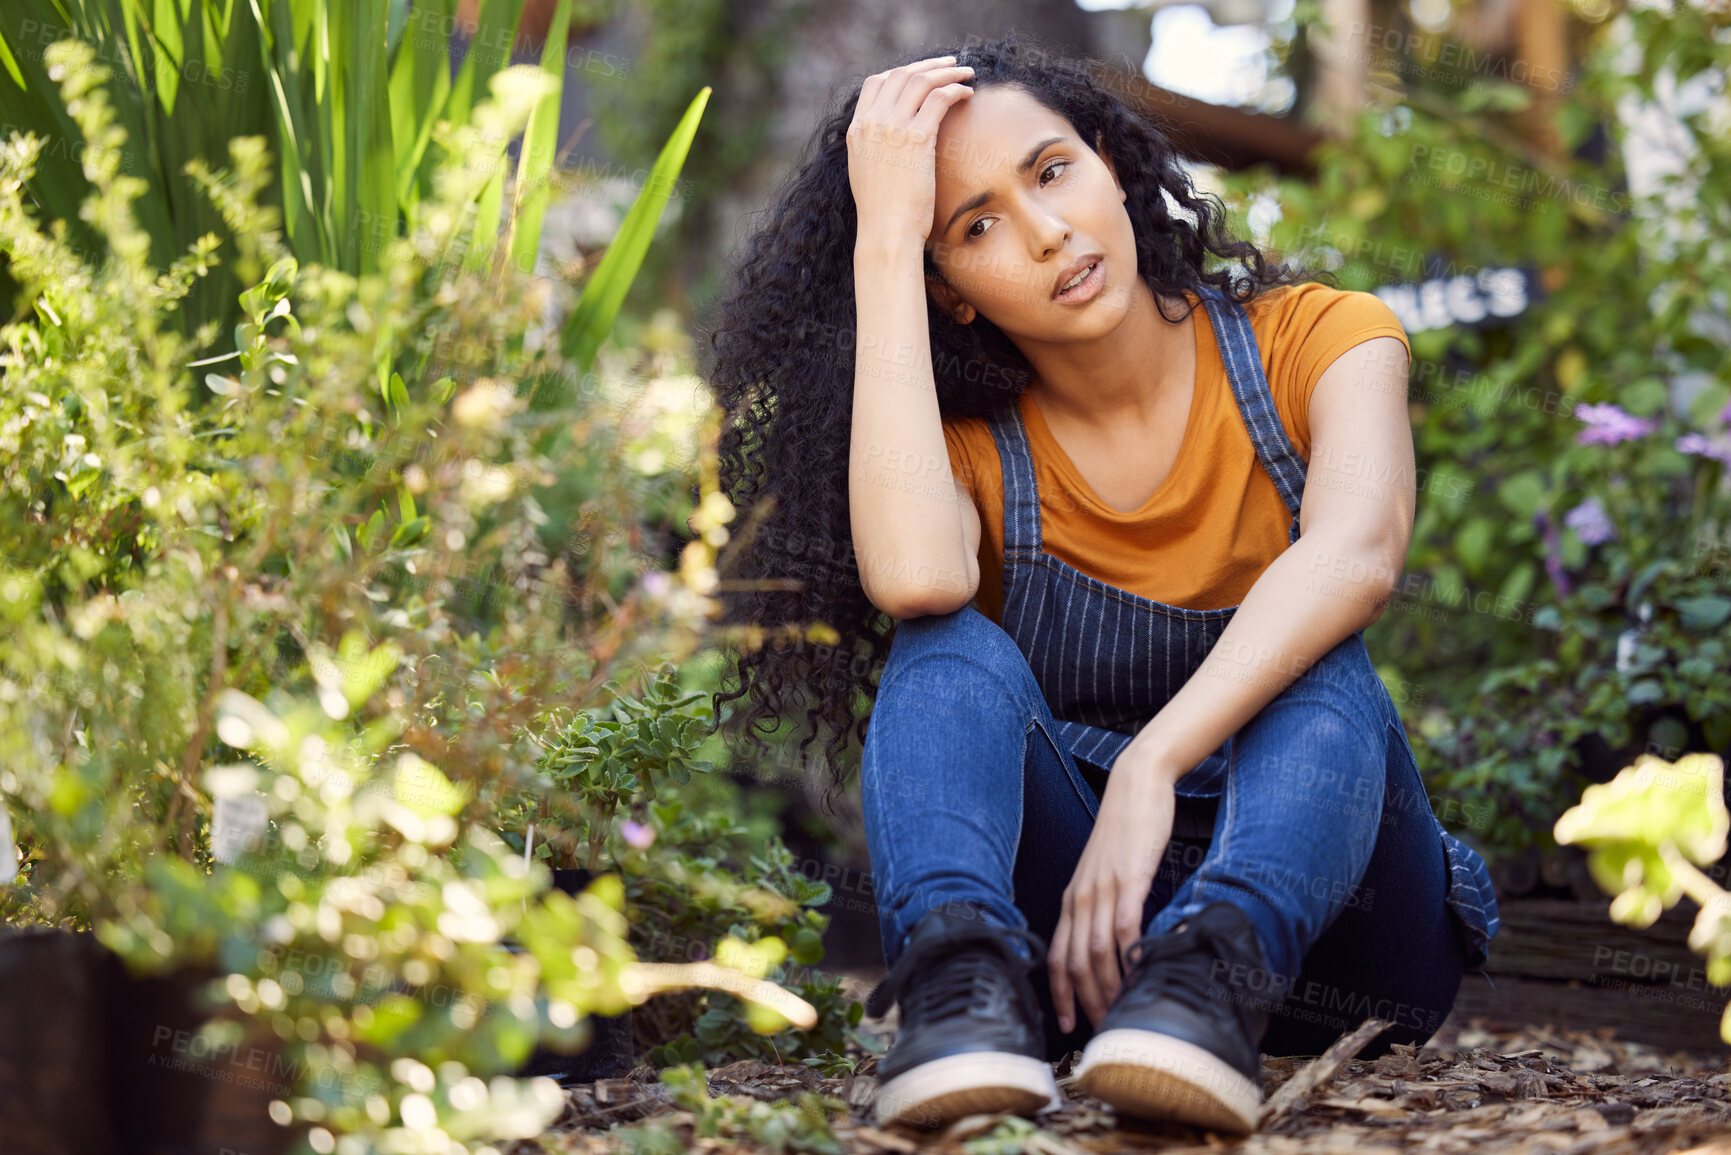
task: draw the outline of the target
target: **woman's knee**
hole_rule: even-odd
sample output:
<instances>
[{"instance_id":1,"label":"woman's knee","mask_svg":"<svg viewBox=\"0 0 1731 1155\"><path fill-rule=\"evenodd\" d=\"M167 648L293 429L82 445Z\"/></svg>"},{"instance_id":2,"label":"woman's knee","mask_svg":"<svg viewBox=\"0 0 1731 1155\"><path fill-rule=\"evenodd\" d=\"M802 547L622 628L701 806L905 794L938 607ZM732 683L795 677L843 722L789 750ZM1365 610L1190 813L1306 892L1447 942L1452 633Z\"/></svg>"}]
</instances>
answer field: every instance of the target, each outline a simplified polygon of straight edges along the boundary
<instances>
[{"instance_id":1,"label":"woman's knee","mask_svg":"<svg viewBox=\"0 0 1731 1155\"><path fill-rule=\"evenodd\" d=\"M1264 798L1277 794L1299 803L1325 804L1331 811L1356 814L1373 826L1381 812L1386 777L1387 743L1341 710L1309 702L1277 703L1249 723L1234 740L1232 773L1242 779L1250 775L1262 782L1259 792Z\"/></svg>"},{"instance_id":2,"label":"woman's knee","mask_svg":"<svg viewBox=\"0 0 1731 1155\"><path fill-rule=\"evenodd\" d=\"M1388 694L1360 635L1356 633L1346 637L1321 655L1307 663L1292 663L1285 670L1294 675L1276 698L1322 703L1327 702L1356 717L1367 727L1380 713L1376 698ZM1278 671L1282 668L1277 661L1267 668Z\"/></svg>"},{"instance_id":3,"label":"woman's knee","mask_svg":"<svg viewBox=\"0 0 1731 1155\"><path fill-rule=\"evenodd\" d=\"M922 616L898 621L880 683L880 693L905 676L910 667L930 661L947 661L955 664L958 677L968 677L967 671L1012 692L1039 692L1026 659L1013 639L998 625L970 604L948 614Z\"/></svg>"}]
</instances>

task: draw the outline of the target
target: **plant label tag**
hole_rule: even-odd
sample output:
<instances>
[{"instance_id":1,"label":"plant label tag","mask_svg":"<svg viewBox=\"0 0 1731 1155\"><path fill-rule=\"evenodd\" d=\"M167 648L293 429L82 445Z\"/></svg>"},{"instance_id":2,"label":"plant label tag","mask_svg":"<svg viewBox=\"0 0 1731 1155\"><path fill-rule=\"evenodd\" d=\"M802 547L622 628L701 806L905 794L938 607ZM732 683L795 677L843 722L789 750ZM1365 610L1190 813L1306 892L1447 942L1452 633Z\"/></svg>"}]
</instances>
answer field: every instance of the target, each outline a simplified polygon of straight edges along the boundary
<instances>
[{"instance_id":1,"label":"plant label tag","mask_svg":"<svg viewBox=\"0 0 1731 1155\"><path fill-rule=\"evenodd\" d=\"M17 853L8 811L4 806L0 806L0 885L9 884L16 878L18 871Z\"/></svg>"},{"instance_id":2,"label":"plant label tag","mask_svg":"<svg viewBox=\"0 0 1731 1155\"><path fill-rule=\"evenodd\" d=\"M211 842L213 858L220 862L231 865L244 852L258 847L268 821L268 812L263 796L255 794L250 796L215 797L211 828Z\"/></svg>"}]
</instances>

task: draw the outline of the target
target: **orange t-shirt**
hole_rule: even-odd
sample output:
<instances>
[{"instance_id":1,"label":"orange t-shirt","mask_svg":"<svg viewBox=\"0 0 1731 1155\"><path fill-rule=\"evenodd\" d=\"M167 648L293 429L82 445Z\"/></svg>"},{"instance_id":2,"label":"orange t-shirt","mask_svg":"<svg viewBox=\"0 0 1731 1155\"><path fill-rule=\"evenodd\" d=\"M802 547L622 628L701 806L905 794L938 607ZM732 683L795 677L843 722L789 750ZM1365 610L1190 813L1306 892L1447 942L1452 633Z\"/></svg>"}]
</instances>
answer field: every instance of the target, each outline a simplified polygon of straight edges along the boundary
<instances>
[{"instance_id":1,"label":"orange t-shirt","mask_svg":"<svg viewBox=\"0 0 1731 1155\"><path fill-rule=\"evenodd\" d=\"M1140 510L1119 513L1095 494L1051 433L1029 392L1018 398L1040 495L1044 550L1089 576L1146 598L1189 609L1213 609L1239 605L1256 579L1287 547L1291 516L1258 458L1235 401L1207 311L1192 292L1185 295L1196 305L1197 376L1189 417L1178 454L1168 476ZM1332 362L1355 345L1378 336L1394 336L1412 350L1395 312L1375 295L1312 282L1272 289L1245 305L1277 411L1296 452L1309 463L1308 400L1318 379ZM980 585L974 604L993 621L1002 623L1003 485L999 455L988 424L981 418L945 419L943 427L953 473L971 490L981 516Z\"/></svg>"}]
</instances>

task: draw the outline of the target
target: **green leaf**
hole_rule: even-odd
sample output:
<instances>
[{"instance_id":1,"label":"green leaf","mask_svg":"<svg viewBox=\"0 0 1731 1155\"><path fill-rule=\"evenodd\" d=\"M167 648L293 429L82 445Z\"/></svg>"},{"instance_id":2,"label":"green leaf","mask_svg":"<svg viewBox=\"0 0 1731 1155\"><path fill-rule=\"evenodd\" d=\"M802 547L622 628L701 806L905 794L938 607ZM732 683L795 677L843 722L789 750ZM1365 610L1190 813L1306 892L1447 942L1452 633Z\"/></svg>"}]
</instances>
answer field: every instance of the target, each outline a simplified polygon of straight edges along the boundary
<instances>
[{"instance_id":1,"label":"green leaf","mask_svg":"<svg viewBox=\"0 0 1731 1155\"><path fill-rule=\"evenodd\" d=\"M561 341L561 352L580 374L590 371L602 341L609 331L641 264L691 145L712 89L706 85L695 97L651 169L649 181L636 200L564 326Z\"/></svg>"},{"instance_id":2,"label":"green leaf","mask_svg":"<svg viewBox=\"0 0 1731 1155\"><path fill-rule=\"evenodd\" d=\"M389 640L369 649L364 634L358 630L350 630L342 637L338 647L339 668L342 672L341 689L351 708L358 708L383 686L400 664L403 656L402 650Z\"/></svg>"},{"instance_id":3,"label":"green leaf","mask_svg":"<svg viewBox=\"0 0 1731 1155\"><path fill-rule=\"evenodd\" d=\"M406 386L400 374L392 371L390 378L387 395L387 399L399 414L409 407L410 401Z\"/></svg>"},{"instance_id":4,"label":"green leaf","mask_svg":"<svg viewBox=\"0 0 1731 1155\"><path fill-rule=\"evenodd\" d=\"M385 525L385 515L382 508L376 510L357 532L356 537L363 550L371 551L379 535L383 530Z\"/></svg>"},{"instance_id":5,"label":"green leaf","mask_svg":"<svg viewBox=\"0 0 1731 1155\"><path fill-rule=\"evenodd\" d=\"M1495 536L1495 526L1488 519L1476 517L1469 520L1456 539L1456 552L1470 573L1482 572L1488 562Z\"/></svg>"},{"instance_id":6,"label":"green leaf","mask_svg":"<svg viewBox=\"0 0 1731 1155\"><path fill-rule=\"evenodd\" d=\"M481 0L475 31L449 98L447 116L453 123L468 124L479 93L489 92L492 76L509 63L508 46L515 44L517 22L521 13L521 0Z\"/></svg>"},{"instance_id":7,"label":"green leaf","mask_svg":"<svg viewBox=\"0 0 1731 1155\"><path fill-rule=\"evenodd\" d=\"M1525 561L1511 570L1499 591L1499 596L1506 604L1517 605L1527 598L1535 582L1539 568L1531 561Z\"/></svg>"},{"instance_id":8,"label":"green leaf","mask_svg":"<svg viewBox=\"0 0 1731 1155\"><path fill-rule=\"evenodd\" d=\"M1668 559L1661 559L1643 567L1631 581L1626 596L1626 603L1632 607L1639 604L1652 584L1666 569L1670 564ZM1594 609L1602 608L1606 602L1593 606Z\"/></svg>"},{"instance_id":9,"label":"green leaf","mask_svg":"<svg viewBox=\"0 0 1731 1155\"><path fill-rule=\"evenodd\" d=\"M1500 501L1522 522L1530 521L1544 497L1545 485L1542 474L1535 470L1526 470L1509 478L1498 487L1497 494Z\"/></svg>"},{"instance_id":10,"label":"green leaf","mask_svg":"<svg viewBox=\"0 0 1731 1155\"><path fill-rule=\"evenodd\" d=\"M405 753L398 760L392 783L395 800L424 819L438 814L455 815L467 801L468 788L455 785L436 767L411 753Z\"/></svg>"},{"instance_id":11,"label":"green leaf","mask_svg":"<svg viewBox=\"0 0 1731 1155\"><path fill-rule=\"evenodd\" d=\"M353 6L345 18L327 19L331 57L329 106L332 160L329 215L338 224L334 234L339 244L340 267L348 272L369 273L380 268L381 248L361 242L364 235L352 222L371 221L395 235L398 209L395 156L389 89L390 69L386 54L389 25L389 0L349 0Z\"/></svg>"},{"instance_id":12,"label":"green leaf","mask_svg":"<svg viewBox=\"0 0 1731 1155\"><path fill-rule=\"evenodd\" d=\"M1705 429L1712 428L1717 424L1717 417L1731 401L1731 387L1718 381L1709 382L1690 401L1689 410L1692 423L1699 428Z\"/></svg>"},{"instance_id":13,"label":"green leaf","mask_svg":"<svg viewBox=\"0 0 1731 1155\"><path fill-rule=\"evenodd\" d=\"M1703 596L1681 599L1675 603L1680 615L1681 623L1686 629L1701 631L1715 630L1731 618L1731 599L1714 595Z\"/></svg>"},{"instance_id":14,"label":"green leaf","mask_svg":"<svg viewBox=\"0 0 1731 1155\"><path fill-rule=\"evenodd\" d=\"M419 201L414 184L425 160L434 125L444 113L452 88L448 32L455 27L457 0L415 0L410 22L414 32L399 44L392 67L389 96L396 169L395 179L398 202L406 208Z\"/></svg>"},{"instance_id":15,"label":"green leaf","mask_svg":"<svg viewBox=\"0 0 1731 1155\"><path fill-rule=\"evenodd\" d=\"M1654 679L1644 679L1633 684L1629 689L1626 695L1626 701L1633 705L1644 705L1663 700L1665 693L1662 684Z\"/></svg>"},{"instance_id":16,"label":"green leaf","mask_svg":"<svg viewBox=\"0 0 1731 1155\"><path fill-rule=\"evenodd\" d=\"M431 519L422 515L400 525L392 535L391 542L392 548L409 548L424 540L431 527Z\"/></svg>"},{"instance_id":17,"label":"green leaf","mask_svg":"<svg viewBox=\"0 0 1731 1155\"><path fill-rule=\"evenodd\" d=\"M371 1018L363 1027L359 1016L356 1021L358 1035L362 1041L376 1047L387 1048L406 1031L417 1023L421 1017L422 1003L408 995L397 993L386 993L371 1008Z\"/></svg>"},{"instance_id":18,"label":"green leaf","mask_svg":"<svg viewBox=\"0 0 1731 1155\"><path fill-rule=\"evenodd\" d=\"M1566 811L1555 824L1553 834L1559 844L1581 844L1587 848L1589 869L1602 888L1618 896L1610 911L1615 920L1637 926L1649 925L1682 894L1682 885L1664 859L1667 853L1679 854L1700 866L1717 860L1724 852L1731 821L1723 800L1723 763L1717 754L1686 754L1673 764L1645 753L1608 783L1587 786L1580 803Z\"/></svg>"},{"instance_id":19,"label":"green leaf","mask_svg":"<svg viewBox=\"0 0 1731 1155\"><path fill-rule=\"evenodd\" d=\"M4 29L0 27L0 64L3 64L8 74L20 90L27 87L23 74L13 53L4 35Z\"/></svg>"},{"instance_id":20,"label":"green leaf","mask_svg":"<svg viewBox=\"0 0 1731 1155\"><path fill-rule=\"evenodd\" d=\"M571 0L558 0L542 50L541 67L551 83L532 111L521 144L515 190L516 203L510 220L510 260L517 269L532 273L539 249L543 219L550 192L549 176L554 167L571 12Z\"/></svg>"}]
</instances>

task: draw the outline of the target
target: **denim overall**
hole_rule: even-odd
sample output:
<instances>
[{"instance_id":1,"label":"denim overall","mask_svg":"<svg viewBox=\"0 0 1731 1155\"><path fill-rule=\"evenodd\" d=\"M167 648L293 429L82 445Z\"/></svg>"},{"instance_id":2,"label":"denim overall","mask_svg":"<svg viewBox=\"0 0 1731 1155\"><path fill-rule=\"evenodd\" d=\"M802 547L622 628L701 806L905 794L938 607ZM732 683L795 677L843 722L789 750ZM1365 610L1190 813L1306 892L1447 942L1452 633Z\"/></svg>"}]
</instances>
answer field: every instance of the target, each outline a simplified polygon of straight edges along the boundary
<instances>
[{"instance_id":1,"label":"denim overall","mask_svg":"<svg viewBox=\"0 0 1731 1155\"><path fill-rule=\"evenodd\" d=\"M1001 461L1004 490L1003 628L1021 649L1050 707L1056 729L1075 759L1107 771L1135 734L1193 676L1238 608L1195 610L1153 601L1097 580L1044 551L1034 467L1020 409L1010 405L990 422ZM1201 291L1238 408L1257 455L1292 514L1288 543L1296 542L1307 467L1284 433L1263 369L1254 333L1240 303L1205 285ZM1422 803L1442 842L1450 875L1447 902L1463 933L1469 969L1482 967L1500 920L1492 886L1483 858L1445 829L1426 803ZM1362 695L1400 739L1389 755L1400 760L1408 800L1425 800L1427 794L1395 706L1369 658L1361 629L1342 641L1331 656L1311 668ZM1230 738L1177 781L1175 791L1182 799L1219 799L1231 761Z\"/></svg>"}]
</instances>

